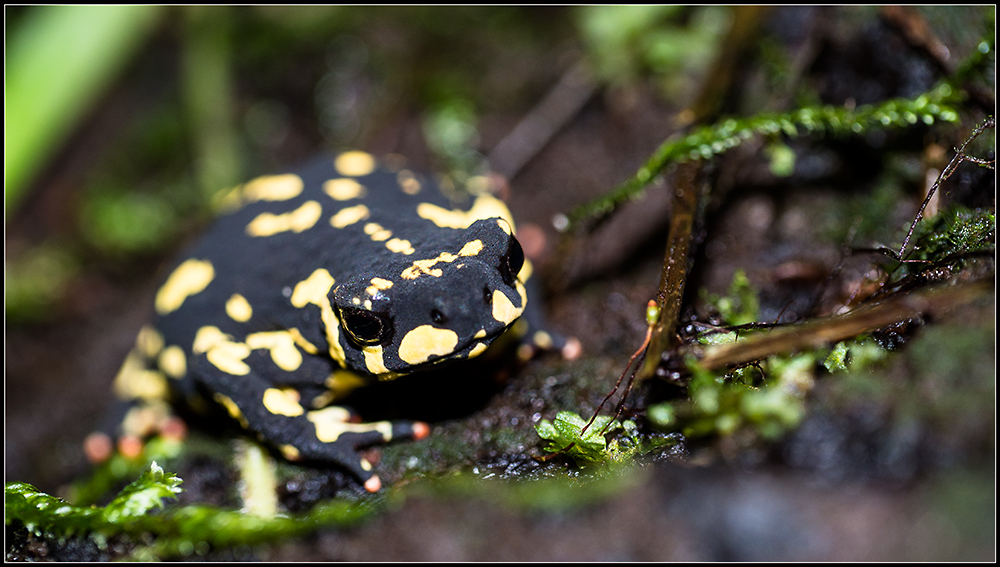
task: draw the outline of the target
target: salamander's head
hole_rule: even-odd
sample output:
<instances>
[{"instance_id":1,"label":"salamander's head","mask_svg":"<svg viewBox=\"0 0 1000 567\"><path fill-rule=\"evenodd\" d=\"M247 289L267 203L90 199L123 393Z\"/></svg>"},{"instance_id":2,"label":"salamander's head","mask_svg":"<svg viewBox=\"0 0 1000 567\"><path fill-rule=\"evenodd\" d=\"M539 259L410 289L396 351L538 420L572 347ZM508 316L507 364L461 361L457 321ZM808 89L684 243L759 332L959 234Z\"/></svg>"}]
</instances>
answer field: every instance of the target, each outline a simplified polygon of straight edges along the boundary
<instances>
[{"instance_id":1,"label":"salamander's head","mask_svg":"<svg viewBox=\"0 0 1000 567\"><path fill-rule=\"evenodd\" d=\"M408 256L406 260L389 263L351 278L331 290L331 301L342 331L340 339L348 366L352 370L385 378L421 370L444 361L478 356L522 314L526 303L525 287L519 277L524 265L524 255L507 222L499 218L478 220L466 229L456 229L452 238L433 248Z\"/></svg>"}]
</instances>

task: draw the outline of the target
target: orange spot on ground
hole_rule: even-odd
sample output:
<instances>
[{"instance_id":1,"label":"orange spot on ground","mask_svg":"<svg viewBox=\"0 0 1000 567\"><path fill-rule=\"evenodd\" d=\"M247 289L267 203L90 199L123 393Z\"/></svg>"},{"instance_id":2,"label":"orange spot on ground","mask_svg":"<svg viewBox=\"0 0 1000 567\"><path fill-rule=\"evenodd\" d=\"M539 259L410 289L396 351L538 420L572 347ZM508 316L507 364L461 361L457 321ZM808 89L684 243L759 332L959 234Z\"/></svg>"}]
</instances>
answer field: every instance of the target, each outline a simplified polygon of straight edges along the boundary
<instances>
[{"instance_id":1,"label":"orange spot on ground","mask_svg":"<svg viewBox=\"0 0 1000 567\"><path fill-rule=\"evenodd\" d=\"M168 439L180 441L186 438L187 432L187 427L184 421L178 417L172 416L165 420L160 427L161 435Z\"/></svg>"},{"instance_id":2,"label":"orange spot on ground","mask_svg":"<svg viewBox=\"0 0 1000 567\"><path fill-rule=\"evenodd\" d=\"M89 462L93 464L99 464L108 460L111 456L114 448L112 440L107 434L99 432L95 432L88 435L83 442L83 447L84 453Z\"/></svg>"},{"instance_id":3,"label":"orange spot on ground","mask_svg":"<svg viewBox=\"0 0 1000 567\"><path fill-rule=\"evenodd\" d=\"M136 459L141 455L144 447L142 440L138 437L133 435L126 435L119 438L117 445L119 453L129 459Z\"/></svg>"},{"instance_id":4,"label":"orange spot on ground","mask_svg":"<svg viewBox=\"0 0 1000 567\"><path fill-rule=\"evenodd\" d=\"M561 354L564 360L570 361L575 360L582 354L582 345L579 340L574 337L568 338L566 343L561 350Z\"/></svg>"}]
</instances>

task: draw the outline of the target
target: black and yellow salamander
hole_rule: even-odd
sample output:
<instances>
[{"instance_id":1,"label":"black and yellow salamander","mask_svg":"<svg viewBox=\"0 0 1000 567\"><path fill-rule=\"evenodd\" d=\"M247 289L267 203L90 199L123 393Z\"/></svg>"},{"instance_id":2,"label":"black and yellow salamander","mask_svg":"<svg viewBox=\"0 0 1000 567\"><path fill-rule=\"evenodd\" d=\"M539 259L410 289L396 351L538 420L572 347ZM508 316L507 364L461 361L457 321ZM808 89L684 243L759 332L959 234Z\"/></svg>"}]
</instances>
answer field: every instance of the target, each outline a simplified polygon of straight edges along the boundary
<instances>
[{"instance_id":1,"label":"black and yellow salamander","mask_svg":"<svg viewBox=\"0 0 1000 567\"><path fill-rule=\"evenodd\" d=\"M487 193L470 199L465 208L456 208L433 181L402 167L397 159L380 162L367 153L354 151L313 162L297 172L258 178L234 189L224 200L230 208L171 272L155 296L156 322L142 329L114 384L118 395L126 399L209 398L222 405L235 420L290 459L333 462L355 474L371 492L382 484L358 450L361 446L428 435L427 424L406 421L351 423L348 412L332 403L341 391L360 381L385 380L433 368L441 363L476 357L521 317L530 301L525 285L531 269L514 234L514 224L506 205ZM542 348L556 346L544 331L533 330L524 338Z\"/></svg>"}]
</instances>

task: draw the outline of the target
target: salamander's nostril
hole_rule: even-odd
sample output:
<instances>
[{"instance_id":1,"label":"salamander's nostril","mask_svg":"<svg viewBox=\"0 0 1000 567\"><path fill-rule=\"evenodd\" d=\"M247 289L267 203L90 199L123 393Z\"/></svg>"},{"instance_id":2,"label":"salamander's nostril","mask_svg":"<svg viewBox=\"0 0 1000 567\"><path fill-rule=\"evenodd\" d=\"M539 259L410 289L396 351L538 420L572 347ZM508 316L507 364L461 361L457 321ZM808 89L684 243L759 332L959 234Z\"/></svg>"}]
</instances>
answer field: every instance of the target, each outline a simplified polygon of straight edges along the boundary
<instances>
[{"instance_id":1,"label":"salamander's nostril","mask_svg":"<svg viewBox=\"0 0 1000 567\"><path fill-rule=\"evenodd\" d=\"M430 315L432 322L438 325L443 325L447 323L448 319L444 313L439 310L435 308L431 310Z\"/></svg>"}]
</instances>

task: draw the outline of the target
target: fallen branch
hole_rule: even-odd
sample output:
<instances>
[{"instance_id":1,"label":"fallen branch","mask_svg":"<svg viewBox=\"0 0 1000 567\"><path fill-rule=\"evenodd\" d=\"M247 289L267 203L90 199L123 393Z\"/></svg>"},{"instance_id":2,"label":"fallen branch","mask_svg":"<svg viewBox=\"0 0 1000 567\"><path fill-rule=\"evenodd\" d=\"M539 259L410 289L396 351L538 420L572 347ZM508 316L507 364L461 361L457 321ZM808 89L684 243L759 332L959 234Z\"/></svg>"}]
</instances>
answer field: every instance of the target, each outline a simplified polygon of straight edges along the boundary
<instances>
[{"instance_id":1,"label":"fallen branch","mask_svg":"<svg viewBox=\"0 0 1000 567\"><path fill-rule=\"evenodd\" d=\"M706 369L716 369L744 364L773 355L833 344L898 322L928 314L937 315L991 294L993 290L993 280L982 281L896 295L874 304L867 304L845 314L777 328L765 334L757 335L732 343L706 348L698 363Z\"/></svg>"}]
</instances>

